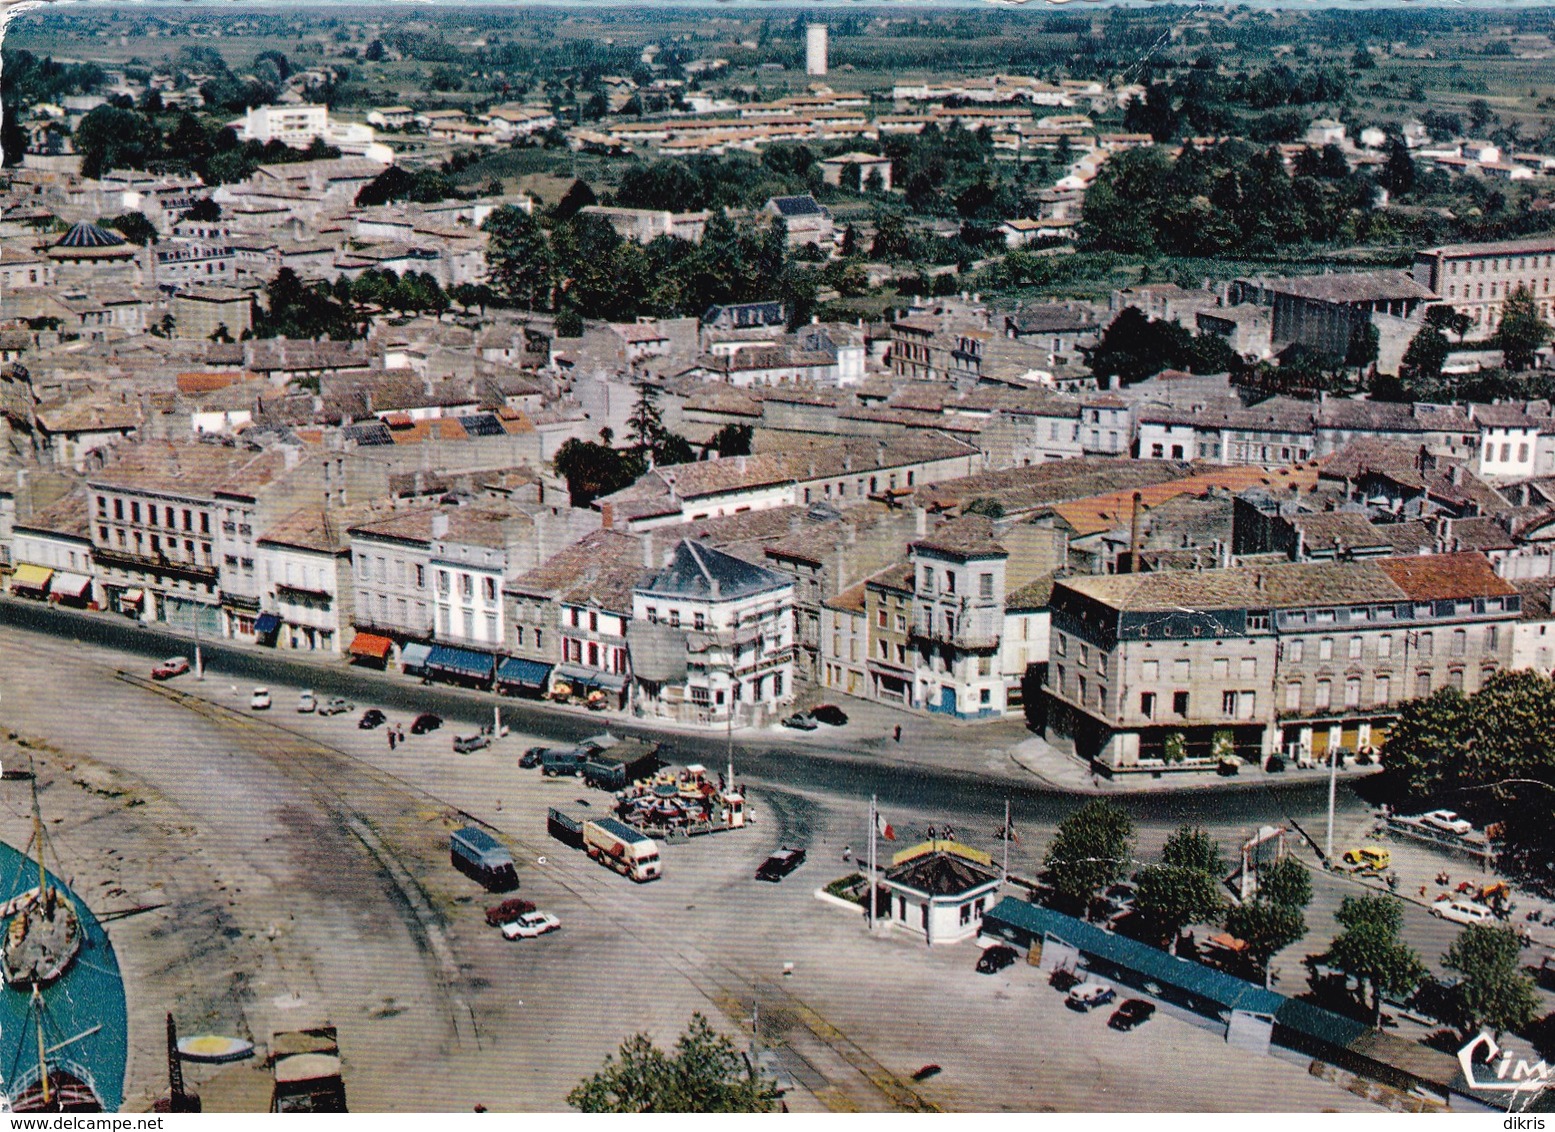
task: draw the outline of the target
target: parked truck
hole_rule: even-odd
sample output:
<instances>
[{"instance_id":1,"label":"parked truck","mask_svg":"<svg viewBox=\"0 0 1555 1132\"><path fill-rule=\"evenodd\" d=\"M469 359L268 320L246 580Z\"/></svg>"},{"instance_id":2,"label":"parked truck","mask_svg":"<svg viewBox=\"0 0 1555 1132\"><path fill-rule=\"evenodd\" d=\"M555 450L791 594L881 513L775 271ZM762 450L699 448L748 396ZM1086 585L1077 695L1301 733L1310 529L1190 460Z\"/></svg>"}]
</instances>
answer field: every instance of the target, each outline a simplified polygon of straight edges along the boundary
<instances>
[{"instance_id":1,"label":"parked truck","mask_svg":"<svg viewBox=\"0 0 1555 1132\"><path fill-rule=\"evenodd\" d=\"M343 1082L337 1029L327 1025L301 1030L274 1033L270 1044L270 1064L273 1080L270 1112L347 1112L346 1096Z\"/></svg>"},{"instance_id":2,"label":"parked truck","mask_svg":"<svg viewBox=\"0 0 1555 1132\"><path fill-rule=\"evenodd\" d=\"M508 849L484 831L474 827L465 827L450 835L450 859L454 866L492 891L506 891L518 887L519 883L513 858Z\"/></svg>"},{"instance_id":3,"label":"parked truck","mask_svg":"<svg viewBox=\"0 0 1555 1132\"><path fill-rule=\"evenodd\" d=\"M662 867L658 843L643 833L614 818L603 818L583 822L584 844L590 858L639 883L656 879L661 875Z\"/></svg>"},{"instance_id":4,"label":"parked truck","mask_svg":"<svg viewBox=\"0 0 1555 1132\"><path fill-rule=\"evenodd\" d=\"M553 837L572 847L584 849L590 858L639 883L655 879L661 875L662 865L658 843L645 834L613 818L586 820L575 818L552 807L548 813L548 832Z\"/></svg>"},{"instance_id":5,"label":"parked truck","mask_svg":"<svg viewBox=\"0 0 1555 1132\"><path fill-rule=\"evenodd\" d=\"M661 745L657 742L631 740L620 742L608 748L592 752L582 764L580 773L586 785L612 792L624 789L627 785L656 774L664 765L658 754Z\"/></svg>"}]
</instances>

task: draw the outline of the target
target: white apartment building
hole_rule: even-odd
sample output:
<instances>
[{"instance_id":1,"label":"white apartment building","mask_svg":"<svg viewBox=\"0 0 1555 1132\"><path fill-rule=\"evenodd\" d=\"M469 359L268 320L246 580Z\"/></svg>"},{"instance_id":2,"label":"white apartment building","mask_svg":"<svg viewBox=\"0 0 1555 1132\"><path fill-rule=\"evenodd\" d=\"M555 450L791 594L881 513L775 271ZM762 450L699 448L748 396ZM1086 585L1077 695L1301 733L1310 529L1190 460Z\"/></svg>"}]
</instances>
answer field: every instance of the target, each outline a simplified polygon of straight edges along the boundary
<instances>
[{"instance_id":1,"label":"white apartment building","mask_svg":"<svg viewBox=\"0 0 1555 1132\"><path fill-rule=\"evenodd\" d=\"M775 718L794 697L794 584L789 576L752 564L699 543L681 540L666 565L638 585L632 593L633 617L628 634L637 704L648 714L687 723L717 726L760 724Z\"/></svg>"},{"instance_id":2,"label":"white apartment building","mask_svg":"<svg viewBox=\"0 0 1555 1132\"><path fill-rule=\"evenodd\" d=\"M1417 252L1413 269L1414 278L1473 321L1465 339L1478 340L1491 337L1499 326L1503 303L1519 286L1526 287L1537 301L1541 317L1550 320L1555 299L1555 237L1547 236L1516 240L1439 246Z\"/></svg>"},{"instance_id":3,"label":"white apartment building","mask_svg":"<svg viewBox=\"0 0 1555 1132\"><path fill-rule=\"evenodd\" d=\"M328 108L322 105L303 104L299 105L270 105L248 108L244 117L233 124L242 140L254 140L263 144L276 140L295 149L305 149L312 141L325 137L329 129Z\"/></svg>"}]
</instances>

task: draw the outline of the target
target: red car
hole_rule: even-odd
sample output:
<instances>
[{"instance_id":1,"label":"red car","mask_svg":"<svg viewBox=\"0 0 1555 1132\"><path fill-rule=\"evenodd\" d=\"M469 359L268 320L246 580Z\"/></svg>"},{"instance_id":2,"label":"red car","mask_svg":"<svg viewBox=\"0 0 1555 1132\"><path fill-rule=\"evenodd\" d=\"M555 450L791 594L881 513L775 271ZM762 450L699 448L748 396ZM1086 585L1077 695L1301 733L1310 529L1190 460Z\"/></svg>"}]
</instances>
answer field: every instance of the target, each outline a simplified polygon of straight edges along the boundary
<instances>
[{"instance_id":1,"label":"red car","mask_svg":"<svg viewBox=\"0 0 1555 1132\"><path fill-rule=\"evenodd\" d=\"M537 911L536 905L530 901L518 898L511 898L497 905L487 908L485 913L486 921L490 926L497 927L516 921L520 916Z\"/></svg>"},{"instance_id":2,"label":"red car","mask_svg":"<svg viewBox=\"0 0 1555 1132\"><path fill-rule=\"evenodd\" d=\"M186 657L179 656L170 658L156 665L151 671L151 677L155 680L165 680L187 673L190 669L190 664Z\"/></svg>"}]
</instances>

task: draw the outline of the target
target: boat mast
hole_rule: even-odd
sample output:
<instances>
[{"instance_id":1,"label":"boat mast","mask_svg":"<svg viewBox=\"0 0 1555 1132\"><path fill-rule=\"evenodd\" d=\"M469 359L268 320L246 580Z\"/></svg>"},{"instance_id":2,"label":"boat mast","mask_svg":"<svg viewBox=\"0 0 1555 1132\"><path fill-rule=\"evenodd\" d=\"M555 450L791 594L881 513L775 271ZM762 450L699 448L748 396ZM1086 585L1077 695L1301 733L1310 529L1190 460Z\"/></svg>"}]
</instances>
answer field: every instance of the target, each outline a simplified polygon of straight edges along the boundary
<instances>
[{"instance_id":1,"label":"boat mast","mask_svg":"<svg viewBox=\"0 0 1555 1132\"><path fill-rule=\"evenodd\" d=\"M35 773L31 783L33 827L33 835L37 851L39 874L39 904L46 902L48 894L46 869L44 859L43 836L43 828L36 786L36 778Z\"/></svg>"},{"instance_id":2,"label":"boat mast","mask_svg":"<svg viewBox=\"0 0 1555 1132\"><path fill-rule=\"evenodd\" d=\"M46 1111L51 1101L51 1093L43 1024L43 1001L36 982L32 990L32 1005L36 1015L36 1026L41 1088L43 1105Z\"/></svg>"}]
</instances>

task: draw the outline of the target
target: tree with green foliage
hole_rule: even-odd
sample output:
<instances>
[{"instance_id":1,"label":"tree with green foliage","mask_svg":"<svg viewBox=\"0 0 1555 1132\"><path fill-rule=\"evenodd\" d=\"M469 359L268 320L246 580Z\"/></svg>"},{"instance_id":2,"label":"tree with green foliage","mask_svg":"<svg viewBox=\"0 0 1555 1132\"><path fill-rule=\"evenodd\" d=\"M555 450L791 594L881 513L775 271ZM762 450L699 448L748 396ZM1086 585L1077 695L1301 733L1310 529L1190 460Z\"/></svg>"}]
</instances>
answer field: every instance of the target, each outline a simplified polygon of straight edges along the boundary
<instances>
[{"instance_id":1,"label":"tree with green foliage","mask_svg":"<svg viewBox=\"0 0 1555 1132\"><path fill-rule=\"evenodd\" d=\"M1322 961L1356 981L1362 1004L1368 1001L1374 1027L1380 1025L1384 995L1404 996L1413 991L1425 977L1426 969L1416 952L1401 941L1402 913L1397 899L1381 896L1345 896L1335 917L1344 929L1332 942Z\"/></svg>"},{"instance_id":2,"label":"tree with green foliage","mask_svg":"<svg viewBox=\"0 0 1555 1132\"><path fill-rule=\"evenodd\" d=\"M195 200L190 207L180 214L180 219L207 223L219 221L222 215L221 207L219 203L208 197L203 197Z\"/></svg>"},{"instance_id":3,"label":"tree with green foliage","mask_svg":"<svg viewBox=\"0 0 1555 1132\"><path fill-rule=\"evenodd\" d=\"M669 1053L661 1050L642 1032L624 1042L616 1055L608 1056L600 1070L580 1083L567 1095L568 1104L579 1111L591 1113L767 1113L777 1109L779 1096L776 1083L756 1070L728 1038L716 1032L699 1011Z\"/></svg>"},{"instance_id":4,"label":"tree with green foliage","mask_svg":"<svg viewBox=\"0 0 1555 1132\"><path fill-rule=\"evenodd\" d=\"M1092 799L1060 822L1044 861L1050 883L1061 900L1084 911L1097 891L1122 879L1127 873L1132 857L1134 827L1131 819L1121 807L1104 799Z\"/></svg>"},{"instance_id":5,"label":"tree with green foliage","mask_svg":"<svg viewBox=\"0 0 1555 1132\"><path fill-rule=\"evenodd\" d=\"M1401 196L1407 193L1414 187L1417 173L1414 161L1402 139L1394 135L1389 141L1387 158L1382 170L1380 180L1382 185L1395 197Z\"/></svg>"},{"instance_id":6,"label":"tree with green foliage","mask_svg":"<svg viewBox=\"0 0 1555 1132\"><path fill-rule=\"evenodd\" d=\"M1220 892L1220 882L1215 876L1198 868L1167 864L1145 866L1135 876L1137 912L1155 929L1158 937L1166 943L1169 952L1174 954L1183 928L1191 924L1219 921L1225 902Z\"/></svg>"},{"instance_id":7,"label":"tree with green foliage","mask_svg":"<svg viewBox=\"0 0 1555 1132\"><path fill-rule=\"evenodd\" d=\"M544 232L536 220L520 209L506 205L492 211L481 227L489 235L485 254L493 288L513 305L528 309L549 309L555 284L551 249Z\"/></svg>"},{"instance_id":8,"label":"tree with green foliage","mask_svg":"<svg viewBox=\"0 0 1555 1132\"><path fill-rule=\"evenodd\" d=\"M1246 945L1247 956L1263 975L1265 987L1269 985L1271 973L1270 963L1274 955L1302 938L1306 931L1306 923L1301 909L1261 899L1255 899L1229 907L1224 920L1225 931Z\"/></svg>"},{"instance_id":9,"label":"tree with green foliage","mask_svg":"<svg viewBox=\"0 0 1555 1132\"><path fill-rule=\"evenodd\" d=\"M101 104L87 112L74 130L73 143L82 160L82 175L97 178L115 168L143 169L158 150L161 138L154 124L143 113Z\"/></svg>"},{"instance_id":10,"label":"tree with green foliage","mask_svg":"<svg viewBox=\"0 0 1555 1132\"><path fill-rule=\"evenodd\" d=\"M1169 866L1197 870L1217 879L1225 875L1226 865L1220 845L1201 827L1185 825L1170 834L1163 845L1162 856L1163 863Z\"/></svg>"},{"instance_id":11,"label":"tree with green foliage","mask_svg":"<svg viewBox=\"0 0 1555 1132\"><path fill-rule=\"evenodd\" d=\"M1382 748L1382 765L1404 794L1410 797L1425 798L1432 796L1450 779L1455 779L1463 744L1469 728L1469 701L1455 688L1445 687L1426 697L1406 701L1401 705L1398 718L1389 730Z\"/></svg>"},{"instance_id":12,"label":"tree with green foliage","mask_svg":"<svg viewBox=\"0 0 1555 1132\"><path fill-rule=\"evenodd\" d=\"M1402 357L1400 367L1400 380L1411 384L1440 379L1450 349L1449 343L1441 331L1434 326L1426 325L1412 337Z\"/></svg>"},{"instance_id":13,"label":"tree with green foliage","mask_svg":"<svg viewBox=\"0 0 1555 1132\"><path fill-rule=\"evenodd\" d=\"M739 425L731 423L720 428L709 440L710 451L715 451L722 457L749 455L752 450L753 428L748 425Z\"/></svg>"},{"instance_id":14,"label":"tree with green foliage","mask_svg":"<svg viewBox=\"0 0 1555 1132\"><path fill-rule=\"evenodd\" d=\"M1494 343L1502 351L1505 367L1511 370L1524 370L1533 368L1536 352L1551 339L1551 328L1540 315L1537 299L1525 285L1521 284L1505 299Z\"/></svg>"},{"instance_id":15,"label":"tree with green foliage","mask_svg":"<svg viewBox=\"0 0 1555 1132\"><path fill-rule=\"evenodd\" d=\"M157 243L158 230L142 212L136 211L117 216L104 222L102 226L118 231L131 243L141 246Z\"/></svg>"},{"instance_id":16,"label":"tree with green foliage","mask_svg":"<svg viewBox=\"0 0 1555 1132\"><path fill-rule=\"evenodd\" d=\"M597 204L597 197L588 183L580 179L575 179L552 210L552 216L558 220L568 220L586 207Z\"/></svg>"},{"instance_id":17,"label":"tree with green foliage","mask_svg":"<svg viewBox=\"0 0 1555 1132\"><path fill-rule=\"evenodd\" d=\"M575 308L568 306L560 310L556 315L554 322L554 327L556 335L561 338L574 338L581 337L585 329L584 320Z\"/></svg>"},{"instance_id":18,"label":"tree with green foliage","mask_svg":"<svg viewBox=\"0 0 1555 1132\"><path fill-rule=\"evenodd\" d=\"M632 484L643 471L643 462L636 453L619 451L609 445L570 438L560 446L552 462L555 471L567 482L572 506L587 509L595 498L618 491Z\"/></svg>"},{"instance_id":19,"label":"tree with green foliage","mask_svg":"<svg viewBox=\"0 0 1555 1132\"><path fill-rule=\"evenodd\" d=\"M1293 856L1287 855L1259 871L1257 894L1261 898L1278 905L1300 909L1307 908L1312 897L1311 877L1307 868Z\"/></svg>"},{"instance_id":20,"label":"tree with green foliage","mask_svg":"<svg viewBox=\"0 0 1555 1132\"><path fill-rule=\"evenodd\" d=\"M1351 332L1347 346L1344 364L1354 369L1363 370L1375 363L1379 355L1379 336L1376 326L1368 319L1352 323Z\"/></svg>"},{"instance_id":21,"label":"tree with green foliage","mask_svg":"<svg viewBox=\"0 0 1555 1132\"><path fill-rule=\"evenodd\" d=\"M1465 1041L1486 1028L1498 1036L1504 1031L1519 1031L1536 1017L1541 1005L1533 980L1522 968L1520 936L1510 925L1472 924L1465 928L1443 957L1443 965L1461 977L1449 991L1449 1020Z\"/></svg>"}]
</instances>

